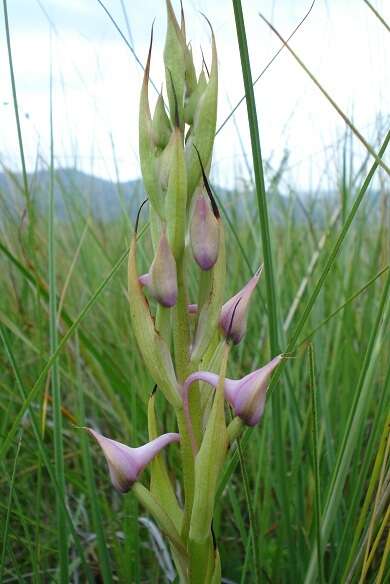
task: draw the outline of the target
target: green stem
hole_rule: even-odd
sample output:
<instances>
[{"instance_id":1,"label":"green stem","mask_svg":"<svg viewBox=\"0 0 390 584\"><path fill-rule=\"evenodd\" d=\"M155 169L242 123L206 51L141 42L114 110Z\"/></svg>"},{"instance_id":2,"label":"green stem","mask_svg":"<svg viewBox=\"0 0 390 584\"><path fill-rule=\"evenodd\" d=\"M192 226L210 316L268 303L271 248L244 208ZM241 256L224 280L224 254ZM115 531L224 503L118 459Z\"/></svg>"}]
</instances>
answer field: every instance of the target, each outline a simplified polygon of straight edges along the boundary
<instances>
[{"instance_id":1,"label":"green stem","mask_svg":"<svg viewBox=\"0 0 390 584\"><path fill-rule=\"evenodd\" d=\"M161 306L163 305L158 304L157 308L155 325L156 329L160 334L167 344L168 347L170 347L171 341L170 327L171 321L171 309Z\"/></svg>"},{"instance_id":2,"label":"green stem","mask_svg":"<svg viewBox=\"0 0 390 584\"><path fill-rule=\"evenodd\" d=\"M177 263L178 297L174 315L173 337L174 341L176 373L180 384L187 378L191 371L189 350L190 346L190 336L188 312L188 301L184 270L183 256ZM181 441L180 440L183 474L183 479L185 495L185 507L182 534L185 541L188 537L194 494L194 457L184 410L182 407L176 409L176 415ZM200 436L200 399L198 391L194 391L189 400L192 425L194 431L197 438Z\"/></svg>"},{"instance_id":3,"label":"green stem","mask_svg":"<svg viewBox=\"0 0 390 584\"><path fill-rule=\"evenodd\" d=\"M183 382L189 374L189 369L190 355L189 351L190 343L190 336L188 312L188 305L187 292L185 278L183 257L177 261L177 273L178 295L177 303L175 307L175 313L173 332L175 355L176 372L179 382Z\"/></svg>"},{"instance_id":4,"label":"green stem","mask_svg":"<svg viewBox=\"0 0 390 584\"><path fill-rule=\"evenodd\" d=\"M185 500L184 515L182 529L182 536L185 542L188 536L194 497L194 458L192 446L185 414L183 409L177 409L176 412L178 427L180 435L180 447L182 462L183 480L184 486Z\"/></svg>"}]
</instances>

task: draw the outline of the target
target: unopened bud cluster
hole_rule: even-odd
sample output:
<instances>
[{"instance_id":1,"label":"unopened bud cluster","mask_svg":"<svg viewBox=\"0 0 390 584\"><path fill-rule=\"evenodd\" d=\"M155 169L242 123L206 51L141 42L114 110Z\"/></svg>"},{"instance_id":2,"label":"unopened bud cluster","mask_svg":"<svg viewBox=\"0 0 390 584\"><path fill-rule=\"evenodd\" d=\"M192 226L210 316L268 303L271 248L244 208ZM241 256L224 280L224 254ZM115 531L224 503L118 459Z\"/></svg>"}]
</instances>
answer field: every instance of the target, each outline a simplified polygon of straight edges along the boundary
<instances>
[{"instance_id":1,"label":"unopened bud cluster","mask_svg":"<svg viewBox=\"0 0 390 584\"><path fill-rule=\"evenodd\" d=\"M226 377L229 351L245 337L250 302L261 274L261 267L238 293L224 303L226 262L224 229L216 201L208 179L216 126L218 87L218 72L216 42L211 26L211 65L196 72L190 43L187 38L183 11L179 25L170 0L167 0L167 31L164 51L165 92L158 95L152 115L150 106L149 83L152 60L153 32L141 92L139 115L139 152L145 190L149 204L149 229L154 255L148 273L141 275L138 268L137 237L138 217L129 252L128 281L130 312L134 334L143 362L153 381L174 409L179 432L159 435L153 396L149 401L149 443L139 448L130 448L90 430L105 453L113 485L123 493L131 487L168 537L181 582L214 584L221 581L221 567L211 528L217 484L230 441L235 439L225 421L225 402L229 403L236 417L235 427L256 425L262 417L270 376L281 360L280 355L263 367L235 381ZM180 441L185 507L180 505L160 451L165 445ZM214 388L212 407L206 410L201 399L200 381ZM149 461L151 472L150 488L146 489L136 481ZM198 286L196 292L188 287L189 273L197 273Z\"/></svg>"}]
</instances>

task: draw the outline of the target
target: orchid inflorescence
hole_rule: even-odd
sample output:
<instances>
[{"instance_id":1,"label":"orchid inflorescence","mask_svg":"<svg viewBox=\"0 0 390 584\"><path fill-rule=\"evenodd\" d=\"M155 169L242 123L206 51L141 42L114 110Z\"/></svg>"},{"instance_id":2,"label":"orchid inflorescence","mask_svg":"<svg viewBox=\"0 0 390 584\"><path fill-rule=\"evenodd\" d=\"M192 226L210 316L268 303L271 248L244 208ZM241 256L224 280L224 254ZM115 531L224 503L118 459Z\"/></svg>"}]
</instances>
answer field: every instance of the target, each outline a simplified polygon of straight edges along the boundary
<instances>
[{"instance_id":1,"label":"orchid inflorescence","mask_svg":"<svg viewBox=\"0 0 390 584\"><path fill-rule=\"evenodd\" d=\"M236 381L226 377L229 350L245 337L250 300L261 275L261 266L239 293L223 304L226 265L224 230L217 204L208 180L216 127L218 82L216 41L211 26L212 58L210 70L203 64L200 74L196 76L191 47L187 41L183 9L179 25L169 0L167 0L167 29L164 57L168 109L161 93L151 116L148 91L152 49L153 31L142 85L139 116L139 149L142 174L149 204L149 218L154 257L147 274L139 275L137 265L137 240L138 216L129 252L128 273L129 304L134 335L144 363L155 384L175 411L179 433L158 434L153 391L148 408L149 443L137 448L131 448L88 429L105 454L113 486L122 493L131 489L151 514L168 539L181 582L216 583L221 581L220 559L212 531L213 512L218 481L230 442L234 441L243 426L253 426L259 423L263 413L270 376L283 357L278 355L266 365ZM164 446L180 441L185 503L179 502L161 453ZM187 278L189 269L196 269L198 276L197 302L191 303ZM140 473L151 462L151 480L149 490L139 482ZM225 414L225 403L229 404L236 419L227 426Z\"/></svg>"}]
</instances>

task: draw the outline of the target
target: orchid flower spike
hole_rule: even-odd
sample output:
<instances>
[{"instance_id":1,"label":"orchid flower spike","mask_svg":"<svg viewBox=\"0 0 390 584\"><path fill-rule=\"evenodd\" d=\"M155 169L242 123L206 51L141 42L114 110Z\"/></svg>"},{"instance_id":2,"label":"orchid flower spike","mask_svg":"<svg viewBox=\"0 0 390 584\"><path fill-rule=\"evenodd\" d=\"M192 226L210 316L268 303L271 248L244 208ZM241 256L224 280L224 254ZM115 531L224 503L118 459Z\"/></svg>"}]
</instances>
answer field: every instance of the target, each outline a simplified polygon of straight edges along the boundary
<instances>
[{"instance_id":1,"label":"orchid flower spike","mask_svg":"<svg viewBox=\"0 0 390 584\"><path fill-rule=\"evenodd\" d=\"M226 399L231 405L236 416L240 417L245 424L249 426L255 426L260 420L263 414L268 386L271 374L281 361L283 356L279 355L274 358L265 366L247 375L241 379L236 380L225 378L224 385L224 394ZM188 392L191 384L197 381L202 381L211 385L216 389L219 379L219 375L215 373L203 371L199 371L191 374L184 383L182 396L185 404L188 402Z\"/></svg>"},{"instance_id":2,"label":"orchid flower spike","mask_svg":"<svg viewBox=\"0 0 390 584\"><path fill-rule=\"evenodd\" d=\"M180 438L178 433L167 433L160 436L148 443L138 448L132 448L121 443L105 437L92 429L86 428L87 431L95 438L102 450L108 464L110 476L113 485L119 492L123 493L127 492L138 479L139 475L154 457L167 445L174 442L178 442Z\"/></svg>"},{"instance_id":3,"label":"orchid flower spike","mask_svg":"<svg viewBox=\"0 0 390 584\"><path fill-rule=\"evenodd\" d=\"M149 273L140 276L139 280L141 284L146 286L153 297L164 307L171 307L176 304L178 291L177 278L176 262L169 244L165 229L164 229L161 235L154 259L151 265Z\"/></svg>"},{"instance_id":4,"label":"orchid flower spike","mask_svg":"<svg viewBox=\"0 0 390 584\"><path fill-rule=\"evenodd\" d=\"M261 266L254 275L240 291L226 302L222 307L219 320L219 324L222 332L228 340L232 340L234 344L238 344L246 333L248 312L250 300L262 272L263 266ZM234 318L232 321L232 317L235 310Z\"/></svg>"}]
</instances>

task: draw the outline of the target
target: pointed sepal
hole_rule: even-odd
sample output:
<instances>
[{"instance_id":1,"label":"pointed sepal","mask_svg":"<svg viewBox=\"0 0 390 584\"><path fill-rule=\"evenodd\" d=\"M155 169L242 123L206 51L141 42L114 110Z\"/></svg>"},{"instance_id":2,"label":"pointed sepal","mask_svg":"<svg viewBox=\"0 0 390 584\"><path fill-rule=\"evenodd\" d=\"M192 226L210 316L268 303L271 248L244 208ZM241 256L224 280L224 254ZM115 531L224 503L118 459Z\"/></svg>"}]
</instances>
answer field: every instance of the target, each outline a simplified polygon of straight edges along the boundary
<instances>
[{"instance_id":1,"label":"pointed sepal","mask_svg":"<svg viewBox=\"0 0 390 584\"><path fill-rule=\"evenodd\" d=\"M224 380L224 396L231 406L235 415L239 417L246 426L255 426L261 420L264 410L266 399L266 394L272 373L282 360L283 356L279 354L267 364L261 368L254 371L242 378L237 380L226 378ZM197 381L202 381L216 388L220 385L220 376L215 373L207 371L198 371L191 374L186 380L183 385L182 396L187 396L191 384ZM232 426L229 441L234 440L240 431L240 427L238 423L236 428Z\"/></svg>"},{"instance_id":2,"label":"pointed sepal","mask_svg":"<svg viewBox=\"0 0 390 584\"><path fill-rule=\"evenodd\" d=\"M278 355L263 367L251 373L239 380L235 380L225 379L225 396L231 405L235 414L248 426L254 426L258 424L263 415L266 399L266 395L271 375L274 370L282 360L282 355Z\"/></svg>"},{"instance_id":3,"label":"pointed sepal","mask_svg":"<svg viewBox=\"0 0 390 584\"><path fill-rule=\"evenodd\" d=\"M165 229L163 229L153 262L152 262L149 273L141 276L139 280L142 285L146 286L153 298L163 306L169 308L176 304L178 292L176 262L169 244Z\"/></svg>"},{"instance_id":4,"label":"pointed sepal","mask_svg":"<svg viewBox=\"0 0 390 584\"><path fill-rule=\"evenodd\" d=\"M248 315L250 300L258 282L262 271L262 267L257 271L254 275L241 290L226 302L222 308L219 320L219 325L222 332L227 339L232 341L234 344L238 344L246 333ZM233 311L235 311L234 319L232 323L232 317Z\"/></svg>"},{"instance_id":5,"label":"pointed sepal","mask_svg":"<svg viewBox=\"0 0 390 584\"><path fill-rule=\"evenodd\" d=\"M168 433L157 437L150 442L138 448L133 448L111 439L104 436L90 428L86 428L89 433L95 438L102 450L107 462L110 476L113 485L120 493L126 493L138 479L143 470L160 451L167 445L180 440L179 434L174 433Z\"/></svg>"}]
</instances>

